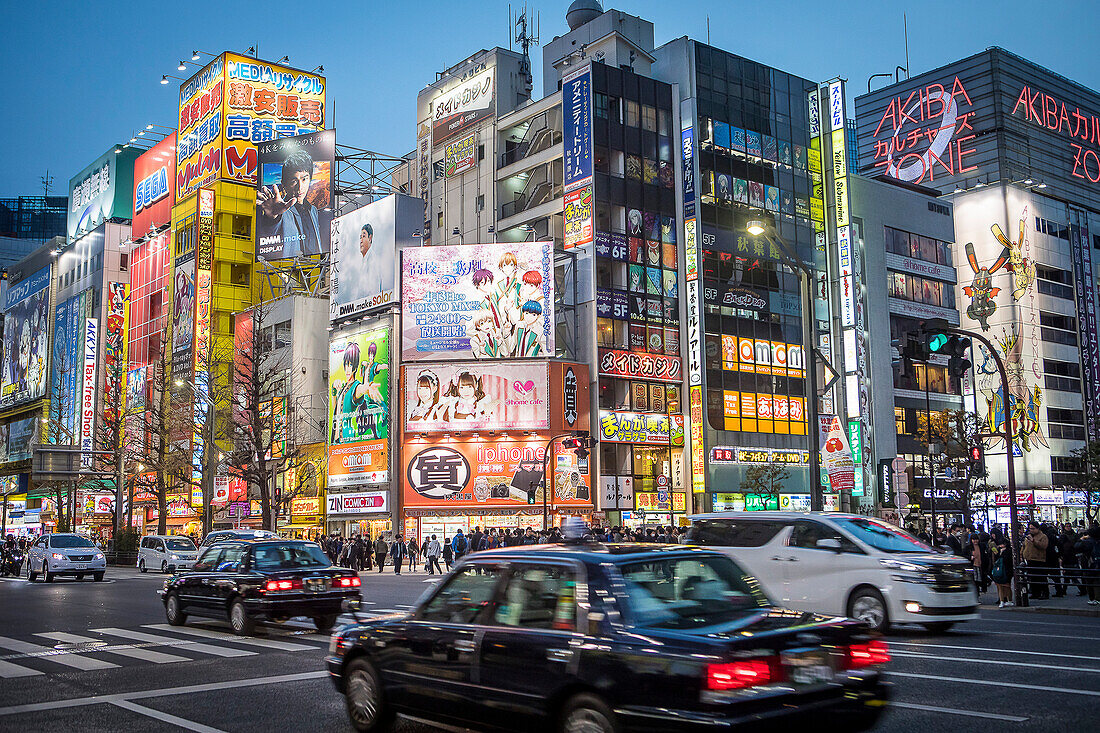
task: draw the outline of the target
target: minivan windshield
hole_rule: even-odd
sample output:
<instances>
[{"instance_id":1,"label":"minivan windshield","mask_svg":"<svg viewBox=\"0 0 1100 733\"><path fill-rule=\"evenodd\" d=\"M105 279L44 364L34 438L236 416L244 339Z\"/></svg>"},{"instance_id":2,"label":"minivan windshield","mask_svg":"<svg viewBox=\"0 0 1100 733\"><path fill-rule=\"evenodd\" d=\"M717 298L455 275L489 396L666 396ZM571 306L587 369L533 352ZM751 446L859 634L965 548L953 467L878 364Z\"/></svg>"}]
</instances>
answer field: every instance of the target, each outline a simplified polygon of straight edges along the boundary
<instances>
[{"instance_id":1,"label":"minivan windshield","mask_svg":"<svg viewBox=\"0 0 1100 733\"><path fill-rule=\"evenodd\" d=\"M83 537L75 535L60 534L58 535L53 535L50 540L50 546L53 548L94 548L95 546L91 541Z\"/></svg>"},{"instance_id":2,"label":"minivan windshield","mask_svg":"<svg viewBox=\"0 0 1100 733\"><path fill-rule=\"evenodd\" d=\"M749 610L768 605L767 600L757 588L755 580L749 578L731 559L721 556L660 558L622 565L619 569L625 585L627 605L634 625L645 628L690 629L726 622Z\"/></svg>"},{"instance_id":3,"label":"minivan windshield","mask_svg":"<svg viewBox=\"0 0 1100 733\"><path fill-rule=\"evenodd\" d=\"M180 538L172 537L165 540L168 549L176 551L195 551L196 547L190 539L186 538Z\"/></svg>"},{"instance_id":4,"label":"minivan windshield","mask_svg":"<svg viewBox=\"0 0 1100 733\"><path fill-rule=\"evenodd\" d=\"M928 552L936 552L933 548L912 535L888 523L872 519L862 518L837 518L832 521L866 544L881 551L891 553Z\"/></svg>"}]
</instances>

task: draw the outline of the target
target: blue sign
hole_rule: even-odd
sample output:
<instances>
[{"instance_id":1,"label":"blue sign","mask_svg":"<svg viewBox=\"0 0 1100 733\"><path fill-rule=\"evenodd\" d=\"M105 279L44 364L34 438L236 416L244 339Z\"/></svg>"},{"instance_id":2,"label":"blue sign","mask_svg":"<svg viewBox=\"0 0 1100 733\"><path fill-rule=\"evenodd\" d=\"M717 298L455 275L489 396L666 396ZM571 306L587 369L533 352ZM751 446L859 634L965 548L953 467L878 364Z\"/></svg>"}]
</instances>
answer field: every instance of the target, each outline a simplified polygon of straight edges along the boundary
<instances>
[{"instance_id":1,"label":"blue sign","mask_svg":"<svg viewBox=\"0 0 1100 733\"><path fill-rule=\"evenodd\" d=\"M682 163L683 173L682 177L683 183L683 207L685 220L695 216L695 195L696 197L693 158L693 141L694 133L692 127L682 130Z\"/></svg>"},{"instance_id":2,"label":"blue sign","mask_svg":"<svg viewBox=\"0 0 1100 733\"><path fill-rule=\"evenodd\" d=\"M589 180L593 176L591 68L566 80L563 85L564 137L563 155L564 159L564 186L567 191Z\"/></svg>"}]
</instances>

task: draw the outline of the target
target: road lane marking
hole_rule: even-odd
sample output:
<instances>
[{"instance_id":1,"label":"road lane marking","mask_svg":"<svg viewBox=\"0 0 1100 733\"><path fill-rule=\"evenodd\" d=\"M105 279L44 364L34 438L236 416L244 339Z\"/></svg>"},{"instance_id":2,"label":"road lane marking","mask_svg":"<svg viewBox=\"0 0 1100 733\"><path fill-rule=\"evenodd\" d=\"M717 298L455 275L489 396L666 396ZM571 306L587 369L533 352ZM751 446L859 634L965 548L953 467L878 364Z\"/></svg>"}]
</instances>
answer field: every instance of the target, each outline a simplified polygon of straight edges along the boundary
<instances>
[{"instance_id":1,"label":"road lane marking","mask_svg":"<svg viewBox=\"0 0 1100 733\"><path fill-rule=\"evenodd\" d=\"M886 671L885 675L890 676L942 681L969 684L1047 692L1062 693L1067 694L1100 697L1100 691L1061 688L1046 686L986 680L971 678L960 678L927 674Z\"/></svg>"},{"instance_id":2,"label":"road lane marking","mask_svg":"<svg viewBox=\"0 0 1100 733\"><path fill-rule=\"evenodd\" d=\"M313 645L309 645L265 639L237 637L228 633L189 627L175 627L168 624L149 624L142 627L156 630L189 635L225 641L286 651L315 651L320 647Z\"/></svg>"},{"instance_id":3,"label":"road lane marking","mask_svg":"<svg viewBox=\"0 0 1100 733\"><path fill-rule=\"evenodd\" d=\"M127 700L114 700L111 704L123 709L173 725L181 728L199 733L225 733L220 729L215 728L167 713L133 703Z\"/></svg>"},{"instance_id":4,"label":"road lane marking","mask_svg":"<svg viewBox=\"0 0 1100 733\"><path fill-rule=\"evenodd\" d=\"M118 667L119 665L101 660L72 653L55 650L55 649L5 637L0 637L0 648L25 654L32 654L62 665L86 671L91 670L98 670Z\"/></svg>"},{"instance_id":5,"label":"road lane marking","mask_svg":"<svg viewBox=\"0 0 1100 733\"><path fill-rule=\"evenodd\" d=\"M902 708L923 711L983 718L1008 722L1026 722L1030 718L1024 717L950 708L894 701L889 701L887 707Z\"/></svg>"},{"instance_id":6,"label":"road lane marking","mask_svg":"<svg viewBox=\"0 0 1100 733\"><path fill-rule=\"evenodd\" d=\"M919 659L993 665L1051 670L1051 665L1047 664L976 658L927 654L922 653L898 651L892 648L890 652L892 656ZM1100 669L1092 668L1084 668L1061 666L1055 671L1069 672L1100 673Z\"/></svg>"},{"instance_id":7,"label":"road lane marking","mask_svg":"<svg viewBox=\"0 0 1100 733\"><path fill-rule=\"evenodd\" d=\"M956 645L932 644L917 642L903 642L897 641L890 645L916 646L921 648L962 650L974 652L978 651L995 653L1064 658L1065 659L1080 659L1093 661L1097 659L1096 655L1081 655L1006 649L998 649Z\"/></svg>"},{"instance_id":8,"label":"road lane marking","mask_svg":"<svg viewBox=\"0 0 1100 733\"><path fill-rule=\"evenodd\" d=\"M1058 638L1069 639L1076 641L1100 641L1100 637L1079 636L1073 635L1047 634L1043 634L1022 632L1000 631L987 630L979 633L984 634L1008 635L1016 637L1024 636L1029 637L1040 637L1046 639Z\"/></svg>"},{"instance_id":9,"label":"road lane marking","mask_svg":"<svg viewBox=\"0 0 1100 733\"><path fill-rule=\"evenodd\" d=\"M102 652L109 653L158 664L194 661L189 658L148 649L116 646L110 646L100 649L90 649L85 651ZM85 637L65 632L41 632L34 635L62 642L77 644L81 643L96 642L104 643L97 639Z\"/></svg>"},{"instance_id":10,"label":"road lane marking","mask_svg":"<svg viewBox=\"0 0 1100 733\"><path fill-rule=\"evenodd\" d=\"M43 672L27 667L0 660L0 678L13 678L40 675L44 674Z\"/></svg>"},{"instance_id":11,"label":"road lane marking","mask_svg":"<svg viewBox=\"0 0 1100 733\"><path fill-rule=\"evenodd\" d=\"M160 643L164 645L183 646L188 649L216 656L233 657L255 655L256 652L225 647L221 647L168 637L152 635L126 629L107 627L109 628L91 629L93 632L145 642Z\"/></svg>"},{"instance_id":12,"label":"road lane marking","mask_svg":"<svg viewBox=\"0 0 1100 733\"><path fill-rule=\"evenodd\" d=\"M4 707L0 707L0 716L11 715L100 704L114 704L119 701L130 702L137 700L216 691L225 691L228 683L235 689L240 687L261 686L329 677L327 671L320 670L293 674L238 680L234 680L230 683L219 682L106 695L99 695Z\"/></svg>"}]
</instances>

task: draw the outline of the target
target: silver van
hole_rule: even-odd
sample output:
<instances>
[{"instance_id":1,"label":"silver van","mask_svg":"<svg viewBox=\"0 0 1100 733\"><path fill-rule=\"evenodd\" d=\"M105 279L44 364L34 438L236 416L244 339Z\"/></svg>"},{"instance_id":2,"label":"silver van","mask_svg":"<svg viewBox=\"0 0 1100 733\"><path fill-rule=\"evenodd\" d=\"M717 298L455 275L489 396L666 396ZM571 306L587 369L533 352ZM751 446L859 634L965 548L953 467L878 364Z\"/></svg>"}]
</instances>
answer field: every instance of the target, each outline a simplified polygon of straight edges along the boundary
<instances>
[{"instance_id":1,"label":"silver van","mask_svg":"<svg viewBox=\"0 0 1100 733\"><path fill-rule=\"evenodd\" d=\"M190 569L195 562L197 555L197 548L194 543L189 537L177 535L150 535L142 538L139 547L137 563L137 568L143 573L151 569L157 570L163 573L173 572L183 569Z\"/></svg>"}]
</instances>

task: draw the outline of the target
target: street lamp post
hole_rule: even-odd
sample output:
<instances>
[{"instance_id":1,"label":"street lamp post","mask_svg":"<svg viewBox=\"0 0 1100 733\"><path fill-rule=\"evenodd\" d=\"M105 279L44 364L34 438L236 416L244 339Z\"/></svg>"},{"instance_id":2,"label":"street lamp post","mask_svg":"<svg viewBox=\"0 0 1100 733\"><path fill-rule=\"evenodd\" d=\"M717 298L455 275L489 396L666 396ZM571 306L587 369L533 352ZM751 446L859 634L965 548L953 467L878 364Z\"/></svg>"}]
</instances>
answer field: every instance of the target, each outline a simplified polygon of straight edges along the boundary
<instances>
[{"instance_id":1,"label":"street lamp post","mask_svg":"<svg viewBox=\"0 0 1100 733\"><path fill-rule=\"evenodd\" d=\"M800 275L803 341L806 361L807 395L808 442L810 461L809 486L812 512L824 510L820 479L820 456L815 437L819 429L816 354L816 320L813 294L814 276L808 265L800 258L776 232L774 228L762 220L749 220L745 231L754 236L763 236L780 250L787 265Z\"/></svg>"},{"instance_id":2,"label":"street lamp post","mask_svg":"<svg viewBox=\"0 0 1100 733\"><path fill-rule=\"evenodd\" d=\"M206 422L207 434L204 438L206 444L203 455L202 478L203 506L203 532L204 536L212 530L212 497L214 486L214 475L217 463L214 458L216 447L214 441L215 430L214 421L214 402L209 393L205 394L200 393L193 383L178 380L174 383L179 387L188 387L195 399L203 402L206 407Z\"/></svg>"}]
</instances>

